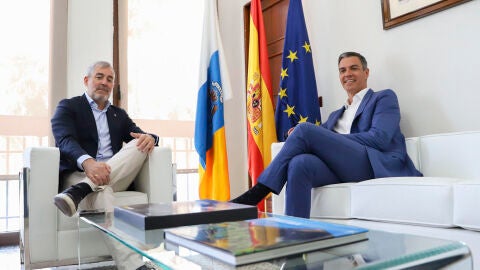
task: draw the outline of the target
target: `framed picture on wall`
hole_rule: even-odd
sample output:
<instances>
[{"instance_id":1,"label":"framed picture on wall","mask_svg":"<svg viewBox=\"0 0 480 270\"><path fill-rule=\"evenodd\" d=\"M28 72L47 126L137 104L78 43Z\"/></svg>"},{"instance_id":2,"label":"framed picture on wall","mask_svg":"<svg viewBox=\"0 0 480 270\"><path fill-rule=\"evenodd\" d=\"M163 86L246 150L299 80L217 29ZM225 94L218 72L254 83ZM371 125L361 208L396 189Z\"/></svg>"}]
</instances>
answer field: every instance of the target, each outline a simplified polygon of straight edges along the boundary
<instances>
[{"instance_id":1,"label":"framed picture on wall","mask_svg":"<svg viewBox=\"0 0 480 270\"><path fill-rule=\"evenodd\" d=\"M386 30L397 26L446 9L472 0L382 0L383 29Z\"/></svg>"}]
</instances>

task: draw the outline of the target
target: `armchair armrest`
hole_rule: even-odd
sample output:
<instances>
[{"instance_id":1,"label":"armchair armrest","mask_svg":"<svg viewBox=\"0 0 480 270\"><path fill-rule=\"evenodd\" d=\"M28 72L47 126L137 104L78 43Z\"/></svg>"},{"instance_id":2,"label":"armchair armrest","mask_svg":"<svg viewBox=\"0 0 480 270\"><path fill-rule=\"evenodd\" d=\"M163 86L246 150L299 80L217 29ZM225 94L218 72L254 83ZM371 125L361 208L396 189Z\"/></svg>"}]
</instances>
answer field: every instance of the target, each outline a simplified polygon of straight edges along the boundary
<instances>
[{"instance_id":1,"label":"armchair armrest","mask_svg":"<svg viewBox=\"0 0 480 270\"><path fill-rule=\"evenodd\" d=\"M172 164L172 153L170 148L166 147L155 147L151 154L149 156L137 177L135 181L135 186L136 190L146 193L148 196L150 203L171 202L173 198L173 178L175 173Z\"/></svg>"},{"instance_id":2,"label":"armchair armrest","mask_svg":"<svg viewBox=\"0 0 480 270\"><path fill-rule=\"evenodd\" d=\"M56 259L57 227L57 210L53 203L53 198L58 192L59 159L60 155L58 148L52 147L32 147L26 149L24 153L24 166L22 183L21 184L23 192L22 203L23 217L23 225L21 229L22 238L26 246L30 245L31 254L24 254L35 261L37 258Z\"/></svg>"}]
</instances>

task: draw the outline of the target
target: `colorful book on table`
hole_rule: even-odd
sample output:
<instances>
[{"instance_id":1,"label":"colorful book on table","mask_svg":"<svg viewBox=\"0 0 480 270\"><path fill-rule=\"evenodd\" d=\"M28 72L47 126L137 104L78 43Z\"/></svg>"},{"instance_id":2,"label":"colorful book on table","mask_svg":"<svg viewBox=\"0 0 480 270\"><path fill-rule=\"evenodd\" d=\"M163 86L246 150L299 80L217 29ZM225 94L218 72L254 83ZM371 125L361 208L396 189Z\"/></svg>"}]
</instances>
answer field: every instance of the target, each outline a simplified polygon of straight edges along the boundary
<instances>
[{"instance_id":1,"label":"colorful book on table","mask_svg":"<svg viewBox=\"0 0 480 270\"><path fill-rule=\"evenodd\" d=\"M165 241L169 245L185 247L196 252L212 257L232 265L241 265L316 250L359 241L367 239L368 230L357 227L286 216L270 216L270 217L239 221L179 227L165 230Z\"/></svg>"}]
</instances>

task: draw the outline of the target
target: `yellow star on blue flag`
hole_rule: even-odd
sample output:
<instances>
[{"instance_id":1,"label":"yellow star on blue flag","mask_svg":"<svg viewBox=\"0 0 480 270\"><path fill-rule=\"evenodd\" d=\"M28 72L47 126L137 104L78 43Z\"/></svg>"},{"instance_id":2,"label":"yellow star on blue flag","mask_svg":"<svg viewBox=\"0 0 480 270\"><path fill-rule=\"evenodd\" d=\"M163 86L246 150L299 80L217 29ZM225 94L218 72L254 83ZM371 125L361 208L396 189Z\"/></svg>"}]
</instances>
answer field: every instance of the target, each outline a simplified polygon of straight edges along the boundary
<instances>
[{"instance_id":1,"label":"yellow star on blue flag","mask_svg":"<svg viewBox=\"0 0 480 270\"><path fill-rule=\"evenodd\" d=\"M304 17L302 4L300 0L290 0L287 21L286 33L283 51L282 67L280 77L280 92L277 103L275 114L276 129L278 141L284 141L288 130L299 123L310 122L319 125L321 120L315 76L313 64L311 44L310 44Z\"/></svg>"}]
</instances>

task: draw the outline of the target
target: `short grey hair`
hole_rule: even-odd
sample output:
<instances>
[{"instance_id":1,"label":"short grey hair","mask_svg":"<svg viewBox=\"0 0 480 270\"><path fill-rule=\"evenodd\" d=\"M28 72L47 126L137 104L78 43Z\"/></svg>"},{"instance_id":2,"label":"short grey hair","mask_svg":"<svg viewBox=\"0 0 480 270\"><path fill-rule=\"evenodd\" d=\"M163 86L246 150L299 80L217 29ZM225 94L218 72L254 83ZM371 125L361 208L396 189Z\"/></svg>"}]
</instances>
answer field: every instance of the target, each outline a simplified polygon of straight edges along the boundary
<instances>
[{"instance_id":1,"label":"short grey hair","mask_svg":"<svg viewBox=\"0 0 480 270\"><path fill-rule=\"evenodd\" d=\"M363 70L367 69L368 68L368 64L367 61L364 56L359 53L355 52L345 52L341 54L340 55L338 59L338 64L340 64L340 61L344 58L353 57L358 57L362 65Z\"/></svg>"},{"instance_id":2,"label":"short grey hair","mask_svg":"<svg viewBox=\"0 0 480 270\"><path fill-rule=\"evenodd\" d=\"M95 69L96 68L98 67L103 68L111 68L113 72L113 73L115 77L115 72L112 65L109 62L105 61L97 61L88 67L86 71L85 76L90 77L92 76Z\"/></svg>"}]
</instances>

